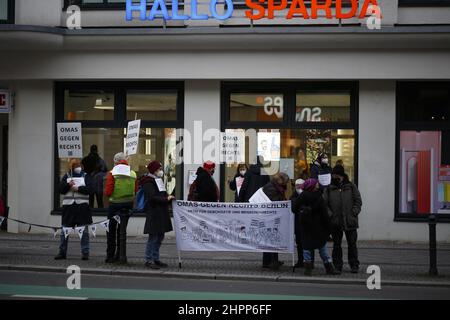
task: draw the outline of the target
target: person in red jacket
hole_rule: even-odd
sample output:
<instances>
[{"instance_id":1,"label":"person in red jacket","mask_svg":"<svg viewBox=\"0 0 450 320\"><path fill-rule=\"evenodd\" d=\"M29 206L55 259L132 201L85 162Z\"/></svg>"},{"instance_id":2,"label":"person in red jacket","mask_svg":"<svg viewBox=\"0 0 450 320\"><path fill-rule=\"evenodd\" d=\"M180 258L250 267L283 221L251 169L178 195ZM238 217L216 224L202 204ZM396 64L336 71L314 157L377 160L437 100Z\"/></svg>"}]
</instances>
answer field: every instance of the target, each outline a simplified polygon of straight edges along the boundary
<instances>
[{"instance_id":1,"label":"person in red jacket","mask_svg":"<svg viewBox=\"0 0 450 320\"><path fill-rule=\"evenodd\" d=\"M134 198L138 188L137 174L131 168L128 163L126 155L121 151L114 156L114 169L107 173L104 195L109 200L108 215L108 219L110 219L109 230L107 237L107 254L106 263L111 263L116 262L127 263L126 250L126 230L129 218L129 213L134 204ZM117 215L120 215L120 225L117 229L117 221L111 218Z\"/></svg>"}]
</instances>

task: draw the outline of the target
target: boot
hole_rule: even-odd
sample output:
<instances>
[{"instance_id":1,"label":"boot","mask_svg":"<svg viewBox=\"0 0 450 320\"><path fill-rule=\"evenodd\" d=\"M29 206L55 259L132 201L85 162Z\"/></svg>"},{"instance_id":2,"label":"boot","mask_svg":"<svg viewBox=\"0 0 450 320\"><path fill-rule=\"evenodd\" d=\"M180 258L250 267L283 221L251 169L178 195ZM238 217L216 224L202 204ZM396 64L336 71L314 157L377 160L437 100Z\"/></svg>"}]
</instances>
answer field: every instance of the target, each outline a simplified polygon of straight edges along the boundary
<instances>
[{"instance_id":1,"label":"boot","mask_svg":"<svg viewBox=\"0 0 450 320\"><path fill-rule=\"evenodd\" d=\"M306 276L312 276L312 263L310 262L304 262L304 269L305 267L304 274Z\"/></svg>"},{"instance_id":2,"label":"boot","mask_svg":"<svg viewBox=\"0 0 450 320\"><path fill-rule=\"evenodd\" d=\"M294 266L294 268L303 268L304 266L304 264L302 260L298 260L298 261Z\"/></svg>"},{"instance_id":3,"label":"boot","mask_svg":"<svg viewBox=\"0 0 450 320\"><path fill-rule=\"evenodd\" d=\"M325 271L326 269L326 274L331 275L336 275L340 274L339 272L335 270L332 263L330 262L326 263L324 263Z\"/></svg>"}]
</instances>

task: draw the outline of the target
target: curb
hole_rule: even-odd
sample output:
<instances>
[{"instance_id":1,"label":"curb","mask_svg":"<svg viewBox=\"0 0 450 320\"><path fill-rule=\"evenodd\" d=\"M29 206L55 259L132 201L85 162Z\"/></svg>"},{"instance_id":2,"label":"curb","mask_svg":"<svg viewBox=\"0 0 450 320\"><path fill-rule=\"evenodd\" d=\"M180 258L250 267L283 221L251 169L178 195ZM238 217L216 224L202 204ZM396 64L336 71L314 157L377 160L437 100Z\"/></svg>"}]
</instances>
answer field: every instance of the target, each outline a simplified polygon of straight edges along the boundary
<instances>
[{"instance_id":1,"label":"curb","mask_svg":"<svg viewBox=\"0 0 450 320\"><path fill-rule=\"evenodd\" d=\"M90 275L104 275L123 276L146 277L161 277L191 279L216 280L247 281L268 281L297 283L318 284L349 285L366 285L366 279L346 279L338 278L306 277L276 276L252 275L215 273L203 273L181 272L167 271L145 270L128 270L114 269L92 268L83 268L83 273ZM450 282L411 281L395 280L382 280L382 286L425 287L450 288ZM37 266L21 265L0 265L0 270L17 271L45 272L60 273L66 273L66 268L62 267Z\"/></svg>"}]
</instances>

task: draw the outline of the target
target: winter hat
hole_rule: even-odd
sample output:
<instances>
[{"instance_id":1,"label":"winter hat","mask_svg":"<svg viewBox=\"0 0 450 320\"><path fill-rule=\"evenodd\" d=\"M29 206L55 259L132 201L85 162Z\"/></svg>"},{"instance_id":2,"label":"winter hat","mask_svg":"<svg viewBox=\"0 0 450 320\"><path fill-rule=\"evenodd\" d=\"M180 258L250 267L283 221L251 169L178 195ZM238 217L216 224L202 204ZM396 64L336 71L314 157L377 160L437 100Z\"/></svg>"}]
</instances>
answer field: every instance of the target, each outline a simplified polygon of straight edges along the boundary
<instances>
[{"instance_id":1,"label":"winter hat","mask_svg":"<svg viewBox=\"0 0 450 320\"><path fill-rule=\"evenodd\" d=\"M306 181L302 179L298 179L295 181L295 185L296 189L298 187L303 188L305 182Z\"/></svg>"},{"instance_id":2,"label":"winter hat","mask_svg":"<svg viewBox=\"0 0 450 320\"><path fill-rule=\"evenodd\" d=\"M203 165L203 169L204 169L209 171L215 169L215 165L216 166L214 162L207 160L209 161L206 161Z\"/></svg>"},{"instance_id":3,"label":"winter hat","mask_svg":"<svg viewBox=\"0 0 450 320\"><path fill-rule=\"evenodd\" d=\"M316 184L317 186L318 181L317 179L309 178L311 179L307 179L303 185L303 189L307 191L314 191Z\"/></svg>"},{"instance_id":4,"label":"winter hat","mask_svg":"<svg viewBox=\"0 0 450 320\"><path fill-rule=\"evenodd\" d=\"M345 172L344 167L340 165L337 165L333 168L332 173L333 174L338 175L343 177L344 175L345 177Z\"/></svg>"},{"instance_id":5,"label":"winter hat","mask_svg":"<svg viewBox=\"0 0 450 320\"><path fill-rule=\"evenodd\" d=\"M121 161L127 160L127 159L126 155L122 152L117 153L114 157L114 163L119 163Z\"/></svg>"},{"instance_id":6,"label":"winter hat","mask_svg":"<svg viewBox=\"0 0 450 320\"><path fill-rule=\"evenodd\" d=\"M154 160L155 161L151 161L148 165L147 168L150 173L153 174L160 168L162 168L162 164L158 161Z\"/></svg>"}]
</instances>

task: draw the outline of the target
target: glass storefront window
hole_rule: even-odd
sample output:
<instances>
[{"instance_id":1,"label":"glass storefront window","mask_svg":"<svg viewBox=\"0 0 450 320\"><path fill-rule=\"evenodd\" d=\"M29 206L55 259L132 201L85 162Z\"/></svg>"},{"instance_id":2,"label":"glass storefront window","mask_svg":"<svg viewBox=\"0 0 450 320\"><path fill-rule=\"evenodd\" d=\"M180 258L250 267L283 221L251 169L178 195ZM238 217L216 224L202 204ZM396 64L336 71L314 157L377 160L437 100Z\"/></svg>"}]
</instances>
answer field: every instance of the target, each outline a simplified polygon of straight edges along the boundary
<instances>
[{"instance_id":1,"label":"glass storefront window","mask_svg":"<svg viewBox=\"0 0 450 320\"><path fill-rule=\"evenodd\" d=\"M64 119L71 121L107 120L113 120L114 118L115 100L113 91L91 90L64 90Z\"/></svg>"},{"instance_id":2,"label":"glass storefront window","mask_svg":"<svg viewBox=\"0 0 450 320\"><path fill-rule=\"evenodd\" d=\"M135 170L139 177L147 173L147 166L150 161L156 160L160 161L163 165L165 176L164 180L169 194L176 193L176 186L177 177L181 176L180 166L176 166L176 155L175 151L176 143L176 128L141 128L139 140L139 152L135 155L130 156L129 163L134 171ZM88 156L92 145L96 145L98 149L98 154L105 161L108 172L113 168L113 158L116 153L124 151L124 145L126 134L126 128L83 128L83 155ZM103 180L104 174L96 172L93 175L96 192L100 193L104 186ZM59 181L68 170L68 163L67 159L59 159ZM99 208L98 203L96 200L93 208ZM60 194L60 206L62 203L62 197Z\"/></svg>"},{"instance_id":3,"label":"glass storefront window","mask_svg":"<svg viewBox=\"0 0 450 320\"><path fill-rule=\"evenodd\" d=\"M246 136L245 151L245 163L250 167L250 159L254 159L257 154L261 154L262 142L261 137L272 142L267 144L268 147L266 151L272 156L270 170L274 168L276 172L281 171L287 173L290 177L292 182L299 178L308 178L310 173L310 167L319 153L324 151L328 155L332 168L338 160L342 160L344 164L345 170L351 181L354 181L355 173L355 133L353 129L257 129L256 144ZM234 192L228 187L228 181L232 179L237 172L238 164L225 164L225 201L230 202L234 202ZM292 185L289 185L287 194L289 197L293 190ZM266 139L271 136L273 139Z\"/></svg>"},{"instance_id":4,"label":"glass storefront window","mask_svg":"<svg viewBox=\"0 0 450 320\"><path fill-rule=\"evenodd\" d=\"M296 107L295 122L346 122L350 121L350 108L351 104L350 97L351 97L350 92L340 92L306 91L297 92L296 99Z\"/></svg>"},{"instance_id":5,"label":"glass storefront window","mask_svg":"<svg viewBox=\"0 0 450 320\"><path fill-rule=\"evenodd\" d=\"M258 121L281 122L283 121L284 113L284 97L283 93L269 92L263 93L231 93L230 100L230 121L234 121L238 122L245 121Z\"/></svg>"},{"instance_id":6,"label":"glass storefront window","mask_svg":"<svg viewBox=\"0 0 450 320\"><path fill-rule=\"evenodd\" d=\"M158 121L177 120L177 91L159 92L133 90L129 90L127 93L127 120L134 120L137 116L137 119Z\"/></svg>"},{"instance_id":7,"label":"glass storefront window","mask_svg":"<svg viewBox=\"0 0 450 320\"><path fill-rule=\"evenodd\" d=\"M401 120L405 123L411 122L418 123L432 123L437 125L448 124L450 123L450 83L442 82L433 82L431 83L409 83L401 84L399 88L401 99L400 103L401 111Z\"/></svg>"},{"instance_id":8,"label":"glass storefront window","mask_svg":"<svg viewBox=\"0 0 450 320\"><path fill-rule=\"evenodd\" d=\"M399 206L401 214L427 214L431 213L450 214L450 162L448 145L450 145L450 136L448 132L444 131L400 131L400 153Z\"/></svg>"}]
</instances>

